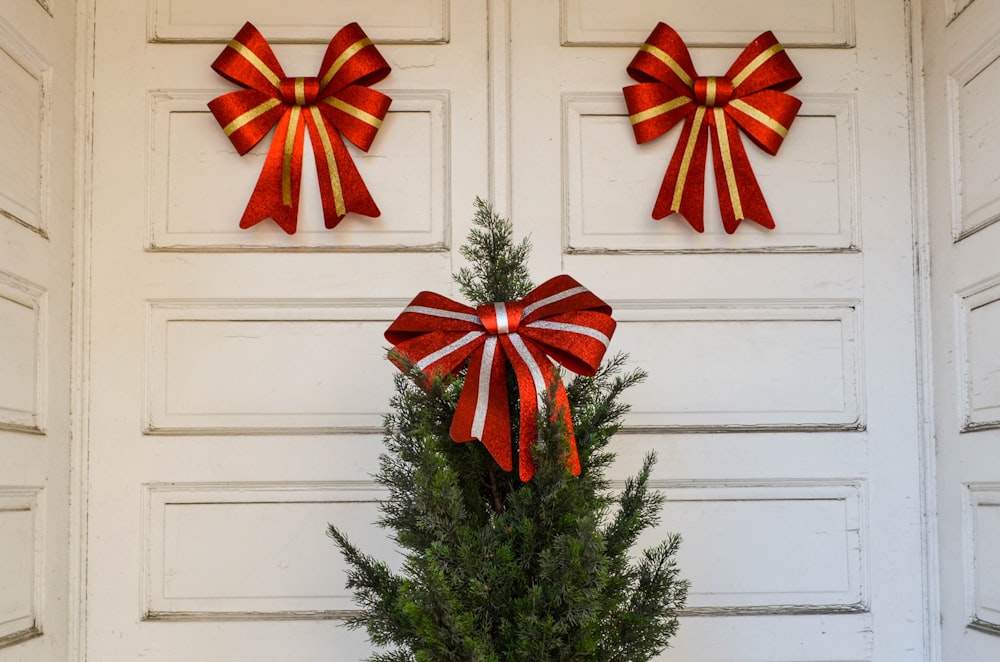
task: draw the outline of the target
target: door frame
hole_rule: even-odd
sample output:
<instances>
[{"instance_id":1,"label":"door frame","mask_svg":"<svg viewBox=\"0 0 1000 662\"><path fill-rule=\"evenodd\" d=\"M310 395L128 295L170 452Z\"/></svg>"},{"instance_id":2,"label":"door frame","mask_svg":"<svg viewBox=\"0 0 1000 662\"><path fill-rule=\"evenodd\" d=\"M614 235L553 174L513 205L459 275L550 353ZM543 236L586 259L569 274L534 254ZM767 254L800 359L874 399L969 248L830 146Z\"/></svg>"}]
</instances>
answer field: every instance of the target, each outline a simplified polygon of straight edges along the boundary
<instances>
[{"instance_id":1,"label":"door frame","mask_svg":"<svg viewBox=\"0 0 1000 662\"><path fill-rule=\"evenodd\" d=\"M75 121L77 128L75 149L78 187L75 194L73 283L72 300L71 432L70 529L69 660L87 662L87 598L89 446L89 373L91 241L93 168L93 149L96 0L76 0L77 46ZM925 103L922 82L916 75L923 57L921 27L924 16L920 0L903 0L908 18L910 113L912 217L915 258L913 267L917 353L915 358L918 377L919 446L921 474L922 548L920 552L923 574L924 659L930 662L942 661L936 511L936 479L931 329L929 223L927 211L926 154L922 133ZM506 215L510 207L510 155L505 129L509 112L510 76L509 58L498 58L489 64L499 85L490 91L491 124L490 147L490 191L498 212ZM499 44L509 44L509 4L502 0L487 0L490 21L489 36Z\"/></svg>"}]
</instances>

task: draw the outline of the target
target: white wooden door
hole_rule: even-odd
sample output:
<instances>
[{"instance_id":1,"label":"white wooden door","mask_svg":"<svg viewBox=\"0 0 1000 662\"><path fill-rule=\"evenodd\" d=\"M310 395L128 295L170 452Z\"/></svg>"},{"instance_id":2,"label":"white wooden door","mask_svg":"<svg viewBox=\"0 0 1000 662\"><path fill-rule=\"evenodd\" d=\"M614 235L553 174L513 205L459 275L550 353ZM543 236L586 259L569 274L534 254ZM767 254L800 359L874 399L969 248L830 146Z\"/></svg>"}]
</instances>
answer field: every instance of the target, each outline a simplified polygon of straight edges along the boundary
<instances>
[{"instance_id":1,"label":"white wooden door","mask_svg":"<svg viewBox=\"0 0 1000 662\"><path fill-rule=\"evenodd\" d=\"M0 6L0 662L59 662L69 656L71 516L69 494L71 442L70 404L72 247L74 242L75 160L75 3L71 0L11 0Z\"/></svg>"},{"instance_id":2,"label":"white wooden door","mask_svg":"<svg viewBox=\"0 0 1000 662\"><path fill-rule=\"evenodd\" d=\"M634 471L647 449L660 451L657 485L668 494L664 528L685 535L681 566L694 585L680 637L662 659L690 662L904 662L924 659L924 610L910 193L906 18L901 0L746 3L567 0L499 0L484 2L218 2L96 0L94 225L89 259L92 326L88 611L90 660L361 660L367 648L362 635L338 628L335 618L351 604L323 524L334 519L364 545L392 554L374 521L372 473L380 446L377 429L391 386L380 333L419 288L455 295L450 279L476 194L489 196L536 245L531 263L537 281L565 270L612 303L620 323L613 349L627 351L652 377L634 396L635 410L617 443L619 476ZM377 87L395 99L370 156L354 154L383 214L379 220L350 217L333 232L322 229L314 176L306 166L299 234L288 236L269 223L244 232L236 227L267 147L238 158L204 104L231 87L208 67L245 19L269 36L288 75L312 75L334 30L355 19L367 29L394 69ZM691 45L699 72L722 75L747 41L772 28L806 78L795 90L804 108L775 159L748 150L779 227L770 233L747 223L732 237L722 231L711 193L704 236L674 218L654 223L649 214L678 132L637 148L621 95L626 65L659 19L672 24Z\"/></svg>"},{"instance_id":3,"label":"white wooden door","mask_svg":"<svg viewBox=\"0 0 1000 662\"><path fill-rule=\"evenodd\" d=\"M536 272L567 271L611 301L620 324L614 342L652 375L635 393L631 423L615 444L623 476L652 448L661 455L655 479L668 498L663 527L685 536L679 564L693 585L675 648L662 658L687 662L923 660L923 610L909 170L907 39L904 3L890 0L855 2L603 2L593 0L511 3L512 203L514 223L537 240ZM633 82L624 69L658 20L669 23L687 40L700 75L723 75L744 45L769 28L787 48L804 80L790 91L804 103L776 159L746 144L778 227L771 232L747 221L730 237L723 230L711 176L706 187L706 232L698 236L679 218L651 221L650 211L680 130L636 147L620 88Z\"/></svg>"},{"instance_id":4,"label":"white wooden door","mask_svg":"<svg viewBox=\"0 0 1000 662\"><path fill-rule=\"evenodd\" d=\"M89 521L88 660L223 662L361 660L367 648L362 634L344 631L333 618L353 606L326 523L336 520L367 546L391 551L382 533L371 525L377 514L371 480L380 448L381 413L393 388L381 333L419 288L451 292L452 239L467 234L474 196L488 193L487 20L483 3L372 0L341 2L248 0L219 2L97 0L94 153L95 170L91 275L92 340ZM329 38L351 20L360 23L393 68L387 79L373 86L394 100L369 154L352 153L383 215L376 219L351 215L332 231L324 229L313 156L306 154L297 234L287 235L270 221L246 231L237 227L271 140L241 159L209 112L206 102L236 88L209 67L248 19L269 39L288 76L316 76Z\"/></svg>"},{"instance_id":5,"label":"white wooden door","mask_svg":"<svg viewBox=\"0 0 1000 662\"><path fill-rule=\"evenodd\" d=\"M1000 330L1000 183L1000 120L996 109L1000 101L1000 3L992 0L962 1L928 0L922 4L927 205L930 252L930 290L932 307L933 367L941 617L943 661L988 662L1000 658L1000 403L1000 352L997 341Z\"/></svg>"}]
</instances>

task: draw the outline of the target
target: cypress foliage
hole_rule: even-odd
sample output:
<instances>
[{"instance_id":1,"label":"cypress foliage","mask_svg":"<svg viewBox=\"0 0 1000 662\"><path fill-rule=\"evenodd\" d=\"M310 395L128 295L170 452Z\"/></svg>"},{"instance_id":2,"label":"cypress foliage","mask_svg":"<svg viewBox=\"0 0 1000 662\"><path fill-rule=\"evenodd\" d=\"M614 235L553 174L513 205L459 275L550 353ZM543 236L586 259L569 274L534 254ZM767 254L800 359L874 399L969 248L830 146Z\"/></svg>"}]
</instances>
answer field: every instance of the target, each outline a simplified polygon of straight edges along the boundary
<instances>
[{"instance_id":1,"label":"cypress foliage","mask_svg":"<svg viewBox=\"0 0 1000 662\"><path fill-rule=\"evenodd\" d=\"M349 627L366 629L371 641L384 650L369 657L369 662L645 662L665 648L678 627L676 613L686 600L687 582L679 579L675 559L680 539L676 534L633 557L631 550L641 532L657 524L663 496L647 487L655 456L647 456L639 473L618 492L613 491L604 474L615 457L607 448L629 407L619 400L623 392L646 377L641 370L625 371L625 356L618 355L605 362L595 377L577 377L567 385L582 472L574 477L566 470L567 437L565 428L542 412L540 441L533 450L538 471L530 482L522 483L515 472L502 471L479 442L456 444L448 434L464 377L429 380L417 371L396 375L391 411L384 420L384 448L376 480L389 490L378 524L389 530L406 558L399 573L354 546L340 529L331 524L329 532L349 565L348 582L361 609L346 619ZM471 262L454 277L472 305L521 299L532 289L526 266L529 243L513 244L511 223L493 213L489 205L477 199L475 227L461 253ZM516 383L508 382L512 409L518 401ZM517 426L518 412L511 411L512 425Z\"/></svg>"}]
</instances>

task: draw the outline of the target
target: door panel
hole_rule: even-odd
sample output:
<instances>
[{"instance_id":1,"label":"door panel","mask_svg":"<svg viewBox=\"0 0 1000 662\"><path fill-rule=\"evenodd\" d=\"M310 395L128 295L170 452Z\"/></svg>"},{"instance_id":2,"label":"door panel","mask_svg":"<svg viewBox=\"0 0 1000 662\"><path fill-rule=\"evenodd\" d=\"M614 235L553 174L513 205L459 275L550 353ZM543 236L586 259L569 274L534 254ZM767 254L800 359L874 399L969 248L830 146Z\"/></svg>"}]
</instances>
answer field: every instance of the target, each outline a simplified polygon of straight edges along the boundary
<instances>
[{"instance_id":1,"label":"door panel","mask_svg":"<svg viewBox=\"0 0 1000 662\"><path fill-rule=\"evenodd\" d=\"M41 662L65 661L69 653L70 537L70 337L75 164L74 149L75 6L71 1L40 3L33 0L15 0L0 8L0 195L0 661L37 660Z\"/></svg>"},{"instance_id":2,"label":"door panel","mask_svg":"<svg viewBox=\"0 0 1000 662\"><path fill-rule=\"evenodd\" d=\"M996 257L1000 242L1000 191L996 186L1000 175L1000 126L995 109L1000 97L1000 3L983 0L976 2L926 2L922 3L928 219L930 248L937 498L943 659L982 662L997 659L1000 650L1000 570L995 547L1000 535L1000 396L996 341L1000 327L1000 277Z\"/></svg>"}]
</instances>

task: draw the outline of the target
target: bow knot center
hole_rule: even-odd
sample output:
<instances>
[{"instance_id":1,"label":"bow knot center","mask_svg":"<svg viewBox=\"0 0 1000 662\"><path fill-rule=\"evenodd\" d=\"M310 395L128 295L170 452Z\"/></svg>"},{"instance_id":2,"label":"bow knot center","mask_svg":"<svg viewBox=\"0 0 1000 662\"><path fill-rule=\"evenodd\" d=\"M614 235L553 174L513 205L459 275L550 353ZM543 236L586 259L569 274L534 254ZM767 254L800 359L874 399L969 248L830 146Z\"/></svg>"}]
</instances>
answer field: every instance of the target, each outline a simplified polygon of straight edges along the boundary
<instances>
[{"instance_id":1,"label":"bow knot center","mask_svg":"<svg viewBox=\"0 0 1000 662\"><path fill-rule=\"evenodd\" d=\"M695 80L693 88L696 104L710 108L725 106L731 98L733 91L733 84L728 78L724 77L708 76L710 77L700 77Z\"/></svg>"},{"instance_id":2,"label":"bow knot center","mask_svg":"<svg viewBox=\"0 0 1000 662\"><path fill-rule=\"evenodd\" d=\"M299 77L295 78L286 78L281 81L280 86L280 93L283 101L288 104L299 106L308 106L314 104L319 96L320 88L318 79L315 77Z\"/></svg>"},{"instance_id":3,"label":"bow knot center","mask_svg":"<svg viewBox=\"0 0 1000 662\"><path fill-rule=\"evenodd\" d=\"M484 305L477 307L477 314L483 326L490 335L512 334L517 332L522 317L523 305L518 302L499 302Z\"/></svg>"}]
</instances>

